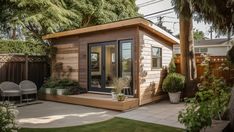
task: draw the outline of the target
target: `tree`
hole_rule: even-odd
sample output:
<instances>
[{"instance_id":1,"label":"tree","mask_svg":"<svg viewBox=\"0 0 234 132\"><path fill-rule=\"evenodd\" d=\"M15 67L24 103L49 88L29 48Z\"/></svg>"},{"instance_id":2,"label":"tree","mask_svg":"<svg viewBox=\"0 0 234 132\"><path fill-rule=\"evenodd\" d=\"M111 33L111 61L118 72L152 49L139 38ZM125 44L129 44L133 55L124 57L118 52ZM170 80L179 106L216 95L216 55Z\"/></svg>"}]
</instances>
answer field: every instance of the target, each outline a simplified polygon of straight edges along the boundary
<instances>
[{"instance_id":1,"label":"tree","mask_svg":"<svg viewBox=\"0 0 234 132\"><path fill-rule=\"evenodd\" d=\"M196 78L196 70L194 54L194 47L192 27L193 27L192 22L192 18L194 14L197 21L204 21L208 23L211 23L214 29L224 34L229 34L229 36L234 33L234 1L232 0L198 0L172 0L172 4L175 6L175 10L179 16L180 22L180 34L181 56L181 68L182 74L184 74L186 78L186 89L185 91L187 95L191 92L192 88L191 84L194 84L192 83Z\"/></svg>"},{"instance_id":2,"label":"tree","mask_svg":"<svg viewBox=\"0 0 234 132\"><path fill-rule=\"evenodd\" d=\"M175 10L179 16L180 32L180 39L181 59L181 72L185 77L185 94L186 96L190 96L194 93L192 92L196 86L195 84L194 84L197 77L196 67L195 60L194 49L193 30L193 18L192 20L193 11L192 6L193 8L192 1L190 0L172 0L172 4L175 6Z\"/></svg>"},{"instance_id":3,"label":"tree","mask_svg":"<svg viewBox=\"0 0 234 132\"><path fill-rule=\"evenodd\" d=\"M194 6L194 11L195 17L197 21L204 21L212 24L212 28L221 33L230 35L234 33L234 1L232 0L203 0L199 1L193 0Z\"/></svg>"},{"instance_id":4,"label":"tree","mask_svg":"<svg viewBox=\"0 0 234 132\"><path fill-rule=\"evenodd\" d=\"M194 40L197 41L205 39L205 37L204 32L200 31L196 29L195 28L193 32L194 36Z\"/></svg>"},{"instance_id":5,"label":"tree","mask_svg":"<svg viewBox=\"0 0 234 132\"><path fill-rule=\"evenodd\" d=\"M41 39L41 36L50 33L68 30L76 28L84 27L94 25L106 23L119 20L137 16L138 15L135 0L29 0L31 1L25 0L2 0L8 3L0 5L0 7L4 6L8 7L3 11L7 12L7 9L12 7L11 4L14 5L14 9L12 12L13 16L9 16L9 19L2 22L7 23L11 23L13 19L24 28L26 33L30 34L27 36L33 36L38 39Z\"/></svg>"},{"instance_id":6,"label":"tree","mask_svg":"<svg viewBox=\"0 0 234 132\"><path fill-rule=\"evenodd\" d=\"M158 26L169 33L172 34L172 31L165 26L163 26L163 20L162 22L163 17L161 15L158 19L158 22L155 24Z\"/></svg>"},{"instance_id":7,"label":"tree","mask_svg":"<svg viewBox=\"0 0 234 132\"><path fill-rule=\"evenodd\" d=\"M14 18L15 18L16 9L16 5L11 3L9 0L0 0L0 15L1 13L0 18L0 36L3 37L14 39L16 39L16 22ZM12 29L12 33L10 33L10 29Z\"/></svg>"}]
</instances>

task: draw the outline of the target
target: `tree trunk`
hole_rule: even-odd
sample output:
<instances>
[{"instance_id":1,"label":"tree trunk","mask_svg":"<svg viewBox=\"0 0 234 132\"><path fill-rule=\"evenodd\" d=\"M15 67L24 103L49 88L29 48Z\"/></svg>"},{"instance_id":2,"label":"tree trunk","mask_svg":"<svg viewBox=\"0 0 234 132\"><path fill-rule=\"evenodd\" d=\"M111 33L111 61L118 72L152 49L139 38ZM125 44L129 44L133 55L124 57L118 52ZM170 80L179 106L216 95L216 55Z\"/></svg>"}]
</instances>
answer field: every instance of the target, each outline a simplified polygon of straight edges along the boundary
<instances>
[{"instance_id":1,"label":"tree trunk","mask_svg":"<svg viewBox=\"0 0 234 132\"><path fill-rule=\"evenodd\" d=\"M184 96L190 97L194 95L197 86L196 83L197 75L195 57L194 52L194 48L193 29L193 24L192 17L188 18L190 19L185 18L182 16L180 16L180 40L181 58L181 72L185 77L185 85Z\"/></svg>"},{"instance_id":2,"label":"tree trunk","mask_svg":"<svg viewBox=\"0 0 234 132\"><path fill-rule=\"evenodd\" d=\"M11 39L16 40L16 30L15 26L12 30L12 34Z\"/></svg>"}]
</instances>

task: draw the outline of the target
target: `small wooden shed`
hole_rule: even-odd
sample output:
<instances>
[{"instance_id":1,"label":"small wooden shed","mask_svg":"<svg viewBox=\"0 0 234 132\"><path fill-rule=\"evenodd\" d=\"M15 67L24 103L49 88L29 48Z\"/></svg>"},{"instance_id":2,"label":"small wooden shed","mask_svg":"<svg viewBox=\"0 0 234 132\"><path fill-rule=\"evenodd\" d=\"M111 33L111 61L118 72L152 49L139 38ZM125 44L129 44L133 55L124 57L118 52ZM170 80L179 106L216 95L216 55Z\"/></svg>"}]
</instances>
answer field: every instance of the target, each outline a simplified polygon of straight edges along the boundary
<instances>
[{"instance_id":1,"label":"small wooden shed","mask_svg":"<svg viewBox=\"0 0 234 132\"><path fill-rule=\"evenodd\" d=\"M73 68L70 78L79 81L81 87L86 88L91 93L105 94L111 92L112 84L113 79L117 77L128 77L131 81L131 86L125 90L125 94L138 99L138 105L142 105L165 97L165 93L163 93L159 85L161 81L162 66L168 66L172 57L172 50L173 44L178 44L179 40L173 36L144 18L134 18L132 19L124 20L100 25L82 28L74 30L50 34L43 36L43 39L50 41L53 46L57 47L57 53L54 62L59 62L63 63L63 67L70 66Z\"/></svg>"}]
</instances>

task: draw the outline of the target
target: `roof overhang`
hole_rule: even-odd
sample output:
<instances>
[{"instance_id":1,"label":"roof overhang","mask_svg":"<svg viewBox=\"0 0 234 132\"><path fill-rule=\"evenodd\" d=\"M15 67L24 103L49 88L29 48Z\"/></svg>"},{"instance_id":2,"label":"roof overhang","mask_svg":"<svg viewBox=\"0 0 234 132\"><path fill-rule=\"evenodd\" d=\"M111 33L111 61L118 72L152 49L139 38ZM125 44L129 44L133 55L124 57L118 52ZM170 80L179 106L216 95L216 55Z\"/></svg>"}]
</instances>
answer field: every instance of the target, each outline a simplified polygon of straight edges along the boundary
<instances>
[{"instance_id":1,"label":"roof overhang","mask_svg":"<svg viewBox=\"0 0 234 132\"><path fill-rule=\"evenodd\" d=\"M82 28L77 29L68 31L54 33L46 35L42 37L45 41L46 40L63 37L82 34L93 32L101 31L105 30L109 30L124 27L135 26L139 26L144 28L148 30L154 34L168 41L173 44L179 44L179 39L178 39L172 35L154 24L150 21L147 20L143 18L137 17L139 18L135 18L124 20L119 21L105 24L88 27Z\"/></svg>"}]
</instances>

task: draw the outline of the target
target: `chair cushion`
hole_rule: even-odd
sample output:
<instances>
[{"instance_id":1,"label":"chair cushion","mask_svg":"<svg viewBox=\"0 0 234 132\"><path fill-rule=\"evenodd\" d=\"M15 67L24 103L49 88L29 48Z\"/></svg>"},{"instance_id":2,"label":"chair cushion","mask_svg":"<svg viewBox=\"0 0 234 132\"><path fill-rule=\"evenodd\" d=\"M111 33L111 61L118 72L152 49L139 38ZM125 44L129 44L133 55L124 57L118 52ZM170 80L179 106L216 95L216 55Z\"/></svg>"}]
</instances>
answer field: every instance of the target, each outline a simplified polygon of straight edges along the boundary
<instances>
[{"instance_id":1,"label":"chair cushion","mask_svg":"<svg viewBox=\"0 0 234 132\"><path fill-rule=\"evenodd\" d=\"M21 89L22 94L33 94L37 93L37 90L35 89Z\"/></svg>"},{"instance_id":2,"label":"chair cushion","mask_svg":"<svg viewBox=\"0 0 234 132\"><path fill-rule=\"evenodd\" d=\"M7 90L3 91L3 93L20 93L20 91L18 90Z\"/></svg>"},{"instance_id":3,"label":"chair cushion","mask_svg":"<svg viewBox=\"0 0 234 132\"><path fill-rule=\"evenodd\" d=\"M3 93L0 95L5 96L21 96L21 91L17 90L6 90L1 92Z\"/></svg>"}]
</instances>

